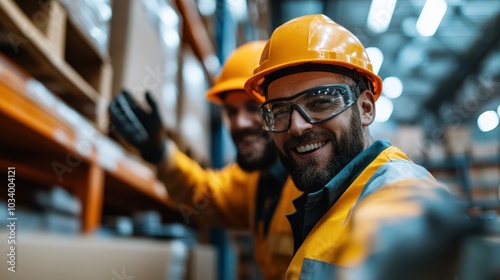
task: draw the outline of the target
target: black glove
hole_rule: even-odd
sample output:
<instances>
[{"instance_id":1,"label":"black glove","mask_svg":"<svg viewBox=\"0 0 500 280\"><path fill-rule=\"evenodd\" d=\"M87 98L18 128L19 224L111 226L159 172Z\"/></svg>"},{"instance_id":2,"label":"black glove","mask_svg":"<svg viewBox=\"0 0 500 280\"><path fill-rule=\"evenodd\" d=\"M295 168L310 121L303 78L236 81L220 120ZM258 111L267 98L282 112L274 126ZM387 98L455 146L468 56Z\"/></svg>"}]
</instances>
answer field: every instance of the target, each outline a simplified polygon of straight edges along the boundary
<instances>
[{"instance_id":1,"label":"black glove","mask_svg":"<svg viewBox=\"0 0 500 280\"><path fill-rule=\"evenodd\" d=\"M109 106L110 120L115 129L122 135L125 140L138 149L142 157L147 161L156 164L160 162L163 157L165 152L164 141L165 137L162 130L162 124L158 110L155 101L148 91L146 94L146 100L151 108L150 112L145 111L132 97L128 91L122 90L112 101Z\"/></svg>"}]
</instances>

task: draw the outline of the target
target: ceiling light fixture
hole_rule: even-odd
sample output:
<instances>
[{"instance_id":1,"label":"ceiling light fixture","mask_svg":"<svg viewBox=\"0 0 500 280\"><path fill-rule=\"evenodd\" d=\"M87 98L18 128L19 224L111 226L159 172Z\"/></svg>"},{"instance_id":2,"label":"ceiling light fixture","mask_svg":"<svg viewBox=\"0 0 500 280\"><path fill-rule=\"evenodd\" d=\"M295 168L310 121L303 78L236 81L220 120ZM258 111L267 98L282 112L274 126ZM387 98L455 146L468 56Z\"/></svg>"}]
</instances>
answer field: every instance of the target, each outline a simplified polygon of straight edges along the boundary
<instances>
[{"instance_id":1,"label":"ceiling light fixture","mask_svg":"<svg viewBox=\"0 0 500 280\"><path fill-rule=\"evenodd\" d=\"M427 0L417 21L416 26L417 32L422 36L426 37L433 36L437 30L446 12L447 8L447 4L445 0Z\"/></svg>"},{"instance_id":2,"label":"ceiling light fixture","mask_svg":"<svg viewBox=\"0 0 500 280\"><path fill-rule=\"evenodd\" d=\"M388 28L390 24L393 15L397 0L372 0L367 20L367 28L375 33L381 33L385 32Z\"/></svg>"},{"instance_id":3,"label":"ceiling light fixture","mask_svg":"<svg viewBox=\"0 0 500 280\"><path fill-rule=\"evenodd\" d=\"M492 111L486 111L481 114L478 118L477 120L477 124L479 128L482 132L487 132L492 130L496 128L500 122L498 114L494 111L490 110Z\"/></svg>"},{"instance_id":4,"label":"ceiling light fixture","mask_svg":"<svg viewBox=\"0 0 500 280\"><path fill-rule=\"evenodd\" d=\"M383 94L387 97L393 99L397 98L402 95L403 89L403 84L399 78L395 77L388 77L383 80Z\"/></svg>"},{"instance_id":5,"label":"ceiling light fixture","mask_svg":"<svg viewBox=\"0 0 500 280\"><path fill-rule=\"evenodd\" d=\"M376 108L376 114L375 121L380 122L385 122L389 119L392 114L394 108L392 100L389 99L381 95L375 104Z\"/></svg>"},{"instance_id":6,"label":"ceiling light fixture","mask_svg":"<svg viewBox=\"0 0 500 280\"><path fill-rule=\"evenodd\" d=\"M365 49L369 57L372 64L374 73L377 75L383 62L384 58L382 51L378 48L374 47L369 47Z\"/></svg>"}]
</instances>

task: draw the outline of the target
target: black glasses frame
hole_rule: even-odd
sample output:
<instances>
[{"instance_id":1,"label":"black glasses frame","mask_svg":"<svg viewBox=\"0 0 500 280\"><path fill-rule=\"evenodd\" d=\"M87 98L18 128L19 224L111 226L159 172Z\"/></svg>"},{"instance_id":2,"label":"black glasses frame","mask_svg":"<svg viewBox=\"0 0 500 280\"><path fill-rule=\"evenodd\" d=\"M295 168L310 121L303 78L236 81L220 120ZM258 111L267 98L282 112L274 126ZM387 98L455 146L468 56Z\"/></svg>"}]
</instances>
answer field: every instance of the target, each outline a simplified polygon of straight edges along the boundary
<instances>
[{"instance_id":1,"label":"black glasses frame","mask_svg":"<svg viewBox=\"0 0 500 280\"><path fill-rule=\"evenodd\" d=\"M258 111L262 126L264 130L272 132L283 132L287 131L290 127L291 123L291 117L294 110L296 109L300 114L308 123L313 124L317 124L329 120L338 115L342 113L354 104L358 98L360 94L359 81L357 81L356 85L340 84L329 84L316 87L305 90L298 93L292 96L288 97L272 99L267 101L260 105ZM280 102L293 100L303 95L316 91L320 91L332 87L339 87L343 89L341 93L346 101L346 105L338 112L332 115L320 120L315 121L311 119L299 104L293 103L290 107L290 112L288 118L288 124L285 129L275 130L272 121L268 119L269 114L265 112L270 110L266 106L270 104Z\"/></svg>"}]
</instances>

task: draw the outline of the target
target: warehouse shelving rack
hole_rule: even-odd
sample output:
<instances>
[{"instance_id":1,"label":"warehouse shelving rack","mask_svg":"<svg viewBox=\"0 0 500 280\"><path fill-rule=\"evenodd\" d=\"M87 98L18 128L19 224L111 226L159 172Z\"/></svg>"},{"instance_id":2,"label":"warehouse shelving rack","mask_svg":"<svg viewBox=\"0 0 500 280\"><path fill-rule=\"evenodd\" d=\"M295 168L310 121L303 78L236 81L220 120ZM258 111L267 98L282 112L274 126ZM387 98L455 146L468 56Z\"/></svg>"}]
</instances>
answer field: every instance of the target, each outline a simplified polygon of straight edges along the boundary
<instances>
[{"instance_id":1,"label":"warehouse shelving rack","mask_svg":"<svg viewBox=\"0 0 500 280\"><path fill-rule=\"evenodd\" d=\"M0 5L0 33L3 39L0 46L0 125L3 131L1 139L0 166L2 175L10 165L16 168L18 184L17 191L30 192L31 185L64 186L80 199L82 207L82 231L88 233L95 231L100 225L103 206L110 206L127 211L154 208L164 213L170 203L165 187L156 178L154 168L106 136L109 124L106 110L111 95L112 67L108 56L99 51L95 44L70 17L58 1L21 1L1 0Z\"/></svg>"},{"instance_id":2,"label":"warehouse shelving rack","mask_svg":"<svg viewBox=\"0 0 500 280\"><path fill-rule=\"evenodd\" d=\"M3 28L4 39L1 45L1 51L26 70L36 79L40 81L71 106L76 109L83 115L100 126L100 130L105 130L107 123L105 109L111 94L111 84L112 68L108 56L99 51L95 44L89 37L71 18L59 2L53 0L47 1L16 1L6 0L0 2L0 24Z\"/></svg>"},{"instance_id":3,"label":"warehouse shelving rack","mask_svg":"<svg viewBox=\"0 0 500 280\"><path fill-rule=\"evenodd\" d=\"M467 154L461 155L448 156L442 159L427 159L420 163L428 169L438 180L442 182L452 191L467 201L470 207L481 212L488 211L495 211L500 214L500 160L499 153L497 152L488 156L482 156L480 157Z\"/></svg>"}]
</instances>

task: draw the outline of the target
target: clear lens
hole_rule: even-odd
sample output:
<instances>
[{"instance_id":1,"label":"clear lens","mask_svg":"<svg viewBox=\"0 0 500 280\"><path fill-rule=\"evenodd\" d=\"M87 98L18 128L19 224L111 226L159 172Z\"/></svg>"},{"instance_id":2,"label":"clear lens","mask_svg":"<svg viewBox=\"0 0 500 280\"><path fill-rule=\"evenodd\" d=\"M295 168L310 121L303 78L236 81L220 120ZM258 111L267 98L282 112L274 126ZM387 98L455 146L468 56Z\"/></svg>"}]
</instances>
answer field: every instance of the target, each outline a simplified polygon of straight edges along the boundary
<instances>
[{"instance_id":1,"label":"clear lens","mask_svg":"<svg viewBox=\"0 0 500 280\"><path fill-rule=\"evenodd\" d=\"M359 90L357 86L340 84L334 85L326 85L306 90L291 97L271 100L263 104L259 109L259 113L264 130L276 132L282 132L288 130L290 123L291 115L294 109L297 109L300 114L310 123L314 124L331 118L339 114L353 104L359 94Z\"/></svg>"}]
</instances>

